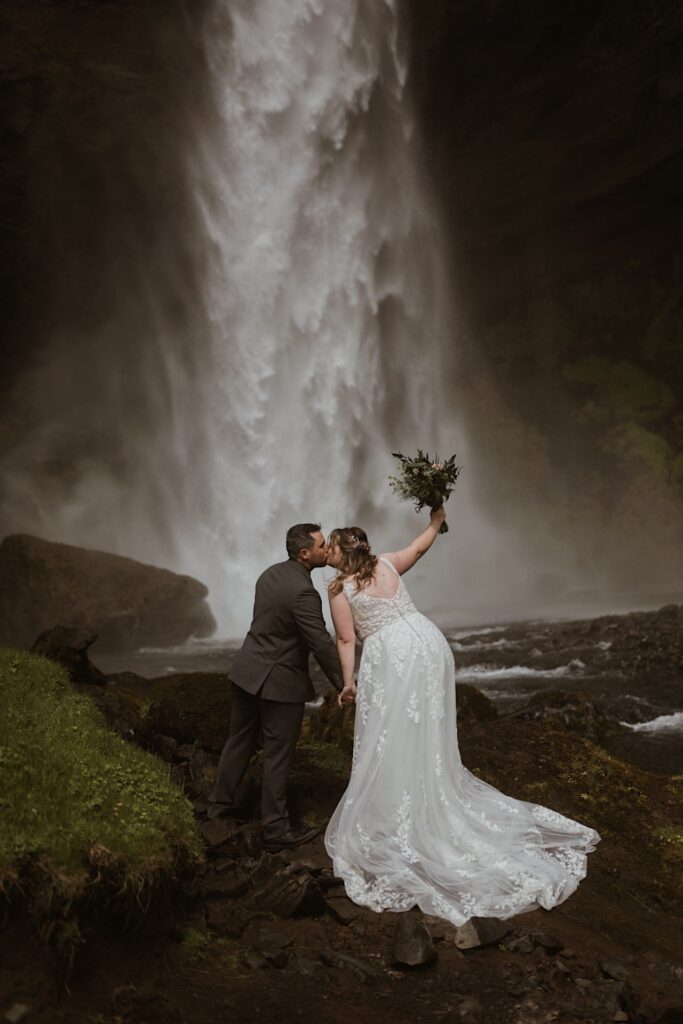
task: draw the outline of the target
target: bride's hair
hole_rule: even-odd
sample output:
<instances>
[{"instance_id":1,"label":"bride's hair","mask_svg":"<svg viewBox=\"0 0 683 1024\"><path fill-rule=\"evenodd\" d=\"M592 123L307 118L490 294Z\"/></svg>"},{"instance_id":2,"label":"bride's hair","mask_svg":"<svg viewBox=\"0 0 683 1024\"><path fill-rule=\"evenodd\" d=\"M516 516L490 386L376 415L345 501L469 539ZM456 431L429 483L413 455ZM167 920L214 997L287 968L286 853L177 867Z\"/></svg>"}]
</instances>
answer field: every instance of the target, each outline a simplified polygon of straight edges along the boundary
<instances>
[{"instance_id":1,"label":"bride's hair","mask_svg":"<svg viewBox=\"0 0 683 1024\"><path fill-rule=\"evenodd\" d=\"M338 575L331 583L329 589L330 595L334 596L341 592L344 579L354 576L358 588L366 587L372 578L377 562L377 556L372 555L366 532L360 528L355 526L336 529L331 532L328 543L333 546L338 544L342 557L338 570Z\"/></svg>"}]
</instances>

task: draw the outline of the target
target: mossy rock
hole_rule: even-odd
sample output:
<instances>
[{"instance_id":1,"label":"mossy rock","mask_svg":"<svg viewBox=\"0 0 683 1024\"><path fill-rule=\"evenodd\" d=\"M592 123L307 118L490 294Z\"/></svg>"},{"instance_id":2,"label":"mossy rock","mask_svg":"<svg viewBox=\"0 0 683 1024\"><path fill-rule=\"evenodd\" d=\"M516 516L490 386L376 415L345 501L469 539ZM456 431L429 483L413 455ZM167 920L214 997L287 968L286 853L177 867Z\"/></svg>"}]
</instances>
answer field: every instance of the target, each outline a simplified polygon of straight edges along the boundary
<instances>
[{"instance_id":1,"label":"mossy rock","mask_svg":"<svg viewBox=\"0 0 683 1024\"><path fill-rule=\"evenodd\" d=\"M21 895L42 920L49 923L70 921L78 932L73 915L79 906L140 909L153 893L201 861L202 847L190 805L170 779L165 765L152 755L126 742L107 728L101 714L87 696L74 692L64 669L48 659L15 650L0 649L0 697L4 711L0 723L0 889Z\"/></svg>"},{"instance_id":2,"label":"mossy rock","mask_svg":"<svg viewBox=\"0 0 683 1024\"><path fill-rule=\"evenodd\" d=\"M162 735L171 737L181 744L197 743L206 750L217 753L221 751L229 732L231 703L229 679L225 673L187 673L151 681L154 686L163 687L162 695L153 700L147 713L146 726L148 735Z\"/></svg>"}]
</instances>

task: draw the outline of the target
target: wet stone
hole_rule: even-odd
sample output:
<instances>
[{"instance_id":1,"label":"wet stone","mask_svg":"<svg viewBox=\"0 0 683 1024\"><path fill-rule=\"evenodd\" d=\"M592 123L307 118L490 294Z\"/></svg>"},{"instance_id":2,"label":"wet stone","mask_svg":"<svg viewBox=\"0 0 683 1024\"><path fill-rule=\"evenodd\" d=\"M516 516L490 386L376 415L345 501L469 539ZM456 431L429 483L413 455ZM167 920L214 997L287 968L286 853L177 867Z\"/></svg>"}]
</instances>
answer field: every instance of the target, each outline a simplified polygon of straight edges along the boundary
<instances>
[{"instance_id":1,"label":"wet stone","mask_svg":"<svg viewBox=\"0 0 683 1024\"><path fill-rule=\"evenodd\" d=\"M463 925L456 928L454 936L454 943L458 949L467 949L480 947L495 943L505 936L511 931L508 924L493 918L472 918Z\"/></svg>"},{"instance_id":2,"label":"wet stone","mask_svg":"<svg viewBox=\"0 0 683 1024\"><path fill-rule=\"evenodd\" d=\"M289 868L283 868L267 880L263 886L255 891L250 903L257 909L270 911L281 917L301 916L318 916L327 912L327 905L321 891L312 877L307 874L293 874Z\"/></svg>"},{"instance_id":3,"label":"wet stone","mask_svg":"<svg viewBox=\"0 0 683 1024\"><path fill-rule=\"evenodd\" d=\"M396 965L412 967L425 966L432 964L436 960L437 954L429 930L423 922L417 915L410 913L404 913L398 919L394 936L392 950L392 960Z\"/></svg>"},{"instance_id":4,"label":"wet stone","mask_svg":"<svg viewBox=\"0 0 683 1024\"><path fill-rule=\"evenodd\" d=\"M235 865L231 865L230 869L218 871L210 866L199 882L200 892L207 898L236 898L246 893L249 888L249 881L246 875Z\"/></svg>"}]
</instances>

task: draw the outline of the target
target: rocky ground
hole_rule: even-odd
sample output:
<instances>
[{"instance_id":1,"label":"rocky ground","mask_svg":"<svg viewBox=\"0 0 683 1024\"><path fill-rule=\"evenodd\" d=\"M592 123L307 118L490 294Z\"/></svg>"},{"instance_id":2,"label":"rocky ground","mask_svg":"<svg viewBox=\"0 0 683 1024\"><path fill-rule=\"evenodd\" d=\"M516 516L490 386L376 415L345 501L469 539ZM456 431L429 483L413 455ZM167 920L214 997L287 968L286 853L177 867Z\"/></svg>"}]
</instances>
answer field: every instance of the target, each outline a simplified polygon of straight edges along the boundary
<instances>
[{"instance_id":1,"label":"rocky ground","mask_svg":"<svg viewBox=\"0 0 683 1024\"><path fill-rule=\"evenodd\" d=\"M680 936L682 840L681 778L652 774L612 757L602 744L614 725L587 694L540 694L523 709L504 716L474 687L459 685L459 737L465 765L509 794L550 806L599 829L603 840L590 858L588 876L568 902L550 912L536 911L505 922L474 921L459 929L417 912L379 915L353 905L332 873L321 837L296 851L274 855L263 852L258 822L259 754L255 758L241 794L246 821L206 822L206 798L229 716L225 676L200 674L150 681L125 673L105 681L83 682L115 728L158 753L192 802L206 849L206 863L179 893L161 894L132 931L93 909L86 940L70 966L50 958L19 906L9 908L1 939L0 1010L8 1021L114 1024L191 1024L252 1021L347 1021L350 1015L382 1021L507 1022L632 1022L636 1024L672 1024L683 1019L683 940ZM352 710L341 712L329 701L307 719L291 779L291 806L294 820L324 826L345 788L350 762ZM680 631L665 625L681 613L668 610L658 617L605 617L598 625L615 633L614 656L647 650L659 661L680 656ZM572 635L579 644L596 635L587 624L563 624L563 643Z\"/></svg>"}]
</instances>

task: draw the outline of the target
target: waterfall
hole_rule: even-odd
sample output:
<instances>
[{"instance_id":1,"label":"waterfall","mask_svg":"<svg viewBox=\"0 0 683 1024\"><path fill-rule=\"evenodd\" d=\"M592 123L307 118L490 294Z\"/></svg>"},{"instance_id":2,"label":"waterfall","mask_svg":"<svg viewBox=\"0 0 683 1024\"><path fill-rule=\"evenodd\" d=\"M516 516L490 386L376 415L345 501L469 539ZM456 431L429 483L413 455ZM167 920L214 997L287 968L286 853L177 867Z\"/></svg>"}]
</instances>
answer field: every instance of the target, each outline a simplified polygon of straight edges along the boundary
<instances>
[{"instance_id":1,"label":"waterfall","mask_svg":"<svg viewBox=\"0 0 683 1024\"><path fill-rule=\"evenodd\" d=\"M452 422L443 391L449 348L454 344L442 281L443 257L426 187L406 84L407 63L395 0L217 0L200 23L207 85L196 92L181 124L159 124L156 139L144 139L116 168L99 159L108 205L96 304L85 295L89 311L57 325L41 359L22 383L20 400L32 402L36 414L2 464L9 482L2 525L116 552L192 574L207 583L222 635L238 635L248 623L255 576L267 565L285 557L284 533L294 521L322 521L324 530L352 522L364 525L384 550L410 539L418 524L411 509L393 504L387 482L392 450L453 444ZM169 179L183 180L182 201L166 203L163 224L134 214L129 197L146 192L159 211ZM83 257L84 291L94 271Z\"/></svg>"}]
</instances>

